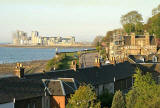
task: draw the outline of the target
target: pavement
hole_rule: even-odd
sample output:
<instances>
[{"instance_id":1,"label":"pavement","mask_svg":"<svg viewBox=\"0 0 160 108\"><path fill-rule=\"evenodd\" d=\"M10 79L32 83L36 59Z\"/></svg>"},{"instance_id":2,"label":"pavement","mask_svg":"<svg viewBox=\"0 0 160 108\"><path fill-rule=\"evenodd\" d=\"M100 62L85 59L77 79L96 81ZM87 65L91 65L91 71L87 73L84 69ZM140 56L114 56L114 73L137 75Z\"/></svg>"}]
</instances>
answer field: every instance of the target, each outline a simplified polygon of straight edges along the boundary
<instances>
[{"instance_id":1,"label":"pavement","mask_svg":"<svg viewBox=\"0 0 160 108\"><path fill-rule=\"evenodd\" d=\"M81 68L90 67L95 65L95 58L99 57L98 56L98 52L96 53L83 53L79 58L80 69Z\"/></svg>"}]
</instances>

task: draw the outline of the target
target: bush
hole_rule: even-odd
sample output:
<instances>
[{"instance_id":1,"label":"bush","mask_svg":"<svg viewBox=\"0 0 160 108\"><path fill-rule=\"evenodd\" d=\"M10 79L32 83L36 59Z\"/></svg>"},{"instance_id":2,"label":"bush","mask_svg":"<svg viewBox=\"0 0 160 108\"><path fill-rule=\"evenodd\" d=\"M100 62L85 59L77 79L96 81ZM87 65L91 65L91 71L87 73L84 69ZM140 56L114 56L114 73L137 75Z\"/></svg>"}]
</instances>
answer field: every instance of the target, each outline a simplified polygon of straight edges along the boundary
<instances>
[{"instance_id":1,"label":"bush","mask_svg":"<svg viewBox=\"0 0 160 108\"><path fill-rule=\"evenodd\" d=\"M125 102L124 97L121 91L119 90L118 92L117 90L113 98L112 107L110 108L125 108Z\"/></svg>"},{"instance_id":2,"label":"bush","mask_svg":"<svg viewBox=\"0 0 160 108\"><path fill-rule=\"evenodd\" d=\"M99 96L100 102L101 100L101 105L104 107L111 107L112 102L113 98L113 94L111 92L110 94L107 88L105 91L104 89L104 92Z\"/></svg>"}]
</instances>

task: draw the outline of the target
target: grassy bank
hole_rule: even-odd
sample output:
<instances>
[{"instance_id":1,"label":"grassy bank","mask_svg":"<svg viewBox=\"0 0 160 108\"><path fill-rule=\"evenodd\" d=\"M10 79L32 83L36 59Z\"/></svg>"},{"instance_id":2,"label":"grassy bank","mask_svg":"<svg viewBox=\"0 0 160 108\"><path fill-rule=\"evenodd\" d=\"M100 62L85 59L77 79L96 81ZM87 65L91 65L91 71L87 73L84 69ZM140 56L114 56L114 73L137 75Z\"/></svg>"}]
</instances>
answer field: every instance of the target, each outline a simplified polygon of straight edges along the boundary
<instances>
[{"instance_id":1,"label":"grassy bank","mask_svg":"<svg viewBox=\"0 0 160 108\"><path fill-rule=\"evenodd\" d=\"M49 60L47 64L46 69L48 71L56 69L57 70L70 69L71 64L73 60L77 60L77 64L78 62L78 57L80 53L76 52L72 52L74 53L59 53L56 58L55 56L53 59Z\"/></svg>"},{"instance_id":2,"label":"grassy bank","mask_svg":"<svg viewBox=\"0 0 160 108\"><path fill-rule=\"evenodd\" d=\"M57 57L55 56L53 59L49 60L46 66L46 71L51 71L55 69L57 70L70 69L72 61L75 60L77 61L77 65L79 65L79 56L84 53L92 53L97 51L95 50L91 50L87 51L75 52L69 52L59 53Z\"/></svg>"}]
</instances>

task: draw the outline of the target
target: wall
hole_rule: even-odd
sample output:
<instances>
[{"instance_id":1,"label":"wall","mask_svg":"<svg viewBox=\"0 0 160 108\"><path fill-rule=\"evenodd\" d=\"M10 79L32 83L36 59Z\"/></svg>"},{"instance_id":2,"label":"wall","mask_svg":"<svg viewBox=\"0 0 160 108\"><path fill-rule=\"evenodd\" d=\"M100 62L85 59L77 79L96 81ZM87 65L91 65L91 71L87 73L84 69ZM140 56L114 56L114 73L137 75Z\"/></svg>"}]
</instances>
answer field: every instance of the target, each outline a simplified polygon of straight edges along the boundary
<instances>
[{"instance_id":1,"label":"wall","mask_svg":"<svg viewBox=\"0 0 160 108\"><path fill-rule=\"evenodd\" d=\"M50 108L50 96L43 96L42 99L42 108Z\"/></svg>"},{"instance_id":2,"label":"wall","mask_svg":"<svg viewBox=\"0 0 160 108\"><path fill-rule=\"evenodd\" d=\"M0 104L0 108L14 108L14 103L12 102L10 103Z\"/></svg>"},{"instance_id":3,"label":"wall","mask_svg":"<svg viewBox=\"0 0 160 108\"><path fill-rule=\"evenodd\" d=\"M120 90L122 91L130 89L132 86L132 77L129 77L124 79L118 80L116 80L114 86L115 91Z\"/></svg>"},{"instance_id":4,"label":"wall","mask_svg":"<svg viewBox=\"0 0 160 108\"><path fill-rule=\"evenodd\" d=\"M42 108L42 97L38 97L34 98L24 100L16 101L15 102L15 108L38 108ZM36 107L34 107L34 106L35 106Z\"/></svg>"},{"instance_id":5,"label":"wall","mask_svg":"<svg viewBox=\"0 0 160 108\"><path fill-rule=\"evenodd\" d=\"M52 96L51 99L51 108L65 108L65 96Z\"/></svg>"},{"instance_id":6,"label":"wall","mask_svg":"<svg viewBox=\"0 0 160 108\"><path fill-rule=\"evenodd\" d=\"M107 90L111 93L114 93L114 83L112 81L111 83L105 84L104 85L104 89L109 89Z\"/></svg>"}]
</instances>

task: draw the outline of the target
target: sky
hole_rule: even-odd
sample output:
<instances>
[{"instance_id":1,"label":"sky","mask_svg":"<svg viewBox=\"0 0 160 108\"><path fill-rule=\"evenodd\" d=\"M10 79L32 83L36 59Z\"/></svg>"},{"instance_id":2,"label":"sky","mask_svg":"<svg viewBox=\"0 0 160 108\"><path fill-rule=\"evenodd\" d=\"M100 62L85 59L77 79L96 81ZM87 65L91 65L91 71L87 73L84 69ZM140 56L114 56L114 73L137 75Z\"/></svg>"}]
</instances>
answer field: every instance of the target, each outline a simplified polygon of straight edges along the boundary
<instances>
[{"instance_id":1,"label":"sky","mask_svg":"<svg viewBox=\"0 0 160 108\"><path fill-rule=\"evenodd\" d=\"M100 35L104 36L107 31L122 27L120 21L121 16L131 11L135 10L139 12L143 17L145 23L150 16L151 18L152 9L156 7L160 4L160 0L0 0L0 43L5 42L12 42L12 34L17 30L21 30L27 32L29 37L32 31L39 31L40 36L63 36L61 37L70 36L76 36L76 41L80 41L91 42L96 37L94 36Z\"/></svg>"}]
</instances>

